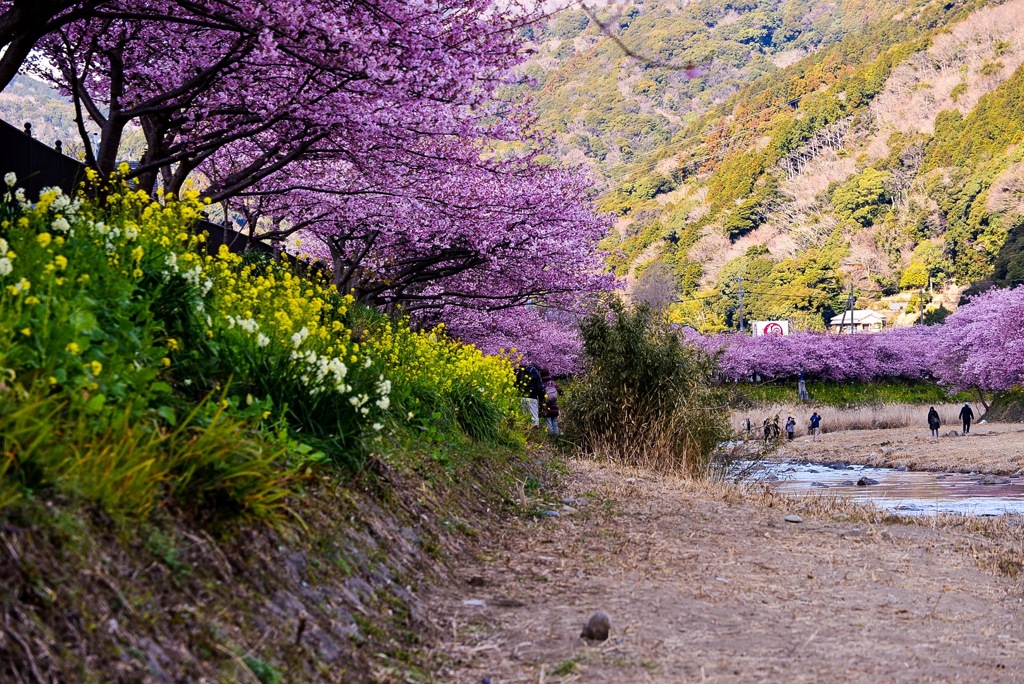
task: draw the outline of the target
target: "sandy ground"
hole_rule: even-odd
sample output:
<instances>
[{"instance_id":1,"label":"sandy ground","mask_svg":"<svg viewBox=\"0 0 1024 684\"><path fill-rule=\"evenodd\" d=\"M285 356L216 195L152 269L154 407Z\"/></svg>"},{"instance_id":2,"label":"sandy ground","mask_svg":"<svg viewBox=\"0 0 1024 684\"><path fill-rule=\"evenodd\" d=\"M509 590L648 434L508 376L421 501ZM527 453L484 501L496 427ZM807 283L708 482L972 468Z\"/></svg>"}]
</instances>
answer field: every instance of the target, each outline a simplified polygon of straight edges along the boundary
<instances>
[{"instance_id":1,"label":"sandy ground","mask_svg":"<svg viewBox=\"0 0 1024 684\"><path fill-rule=\"evenodd\" d=\"M1024 546L1020 520L899 523L824 508L812 513L810 503L768 495L574 461L561 496L588 502L566 511L561 502L530 502L561 511L560 517L525 517L485 536L456 572L450 585L436 590L432 598L434 618L449 637L439 647L436 681L465 683L548 682L1024 682ZM612 615L612 637L594 646L578 638L582 625L597 608ZM827 435L821 452L865 450L872 443L870 435ZM1020 440L1019 430L995 429L964 440L949 437L948 444L983 445L988 440ZM873 444L898 439L920 459L938 446L924 441L920 445L904 430L901 437L880 434ZM795 445L807 457L819 446ZM799 524L784 521L793 512L803 517Z\"/></svg>"},{"instance_id":2,"label":"sandy ground","mask_svg":"<svg viewBox=\"0 0 1024 684\"><path fill-rule=\"evenodd\" d=\"M895 428L884 430L856 430L823 434L817 444L808 436L802 436L783 444L777 456L782 459L805 459L817 462L844 461L852 463L891 467L904 466L911 470L921 470L955 472L981 472L1007 475L1024 472L1024 424L991 423L972 426L970 434L966 436L951 436L949 432L960 429L961 425L942 427L938 438L932 438L927 428Z\"/></svg>"}]
</instances>

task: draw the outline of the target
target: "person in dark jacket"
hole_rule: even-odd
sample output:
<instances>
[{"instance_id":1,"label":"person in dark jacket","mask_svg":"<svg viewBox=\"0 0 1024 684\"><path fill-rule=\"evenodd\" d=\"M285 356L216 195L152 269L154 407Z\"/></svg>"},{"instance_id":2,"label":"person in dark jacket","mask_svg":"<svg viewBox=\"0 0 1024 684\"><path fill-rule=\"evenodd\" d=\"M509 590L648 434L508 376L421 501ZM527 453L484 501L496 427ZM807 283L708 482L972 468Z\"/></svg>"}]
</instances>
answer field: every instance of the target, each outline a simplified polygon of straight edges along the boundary
<instances>
[{"instance_id":1,"label":"person in dark jacket","mask_svg":"<svg viewBox=\"0 0 1024 684\"><path fill-rule=\"evenodd\" d=\"M941 424L940 418L938 412L934 407L930 407L927 419L929 427L931 431L931 436L935 437L939 437L939 428Z\"/></svg>"},{"instance_id":2,"label":"person in dark jacket","mask_svg":"<svg viewBox=\"0 0 1024 684\"><path fill-rule=\"evenodd\" d=\"M516 382L520 392L522 408L535 428L539 428L539 413L540 403L544 398L544 387L541 372L534 364L520 366L517 370Z\"/></svg>"},{"instance_id":3,"label":"person in dark jacket","mask_svg":"<svg viewBox=\"0 0 1024 684\"><path fill-rule=\"evenodd\" d=\"M557 401L558 395L558 391L557 384L546 370L542 372L542 379L544 386L545 396L541 412L547 421L548 433L552 435L559 435L558 417L560 412Z\"/></svg>"},{"instance_id":4,"label":"person in dark jacket","mask_svg":"<svg viewBox=\"0 0 1024 684\"><path fill-rule=\"evenodd\" d=\"M789 415L785 424L785 430L787 434L787 438L790 442L794 439L796 426L796 419Z\"/></svg>"},{"instance_id":5,"label":"person in dark jacket","mask_svg":"<svg viewBox=\"0 0 1024 684\"><path fill-rule=\"evenodd\" d=\"M959 416L962 421L963 427L963 434L965 435L969 434L971 423L974 418L974 414L969 404L966 402L960 411Z\"/></svg>"},{"instance_id":6,"label":"person in dark jacket","mask_svg":"<svg viewBox=\"0 0 1024 684\"><path fill-rule=\"evenodd\" d=\"M809 429L812 436L812 441L818 441L820 437L821 431L820 425L822 417L815 411L812 414L809 420Z\"/></svg>"}]
</instances>

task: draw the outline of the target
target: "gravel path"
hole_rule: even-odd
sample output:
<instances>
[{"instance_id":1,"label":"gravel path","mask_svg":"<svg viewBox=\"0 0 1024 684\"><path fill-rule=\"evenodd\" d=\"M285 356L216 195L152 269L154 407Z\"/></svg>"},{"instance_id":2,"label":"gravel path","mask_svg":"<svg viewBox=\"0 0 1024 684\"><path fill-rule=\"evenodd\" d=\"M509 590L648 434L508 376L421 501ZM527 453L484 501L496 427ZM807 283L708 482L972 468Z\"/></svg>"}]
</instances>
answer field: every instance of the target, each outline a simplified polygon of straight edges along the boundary
<instances>
[{"instance_id":1,"label":"gravel path","mask_svg":"<svg viewBox=\"0 0 1024 684\"><path fill-rule=\"evenodd\" d=\"M438 646L436 681L465 683L556 682L1024 682L1024 569L1019 521L961 520L940 525L874 522L851 511L801 508L807 503L577 461L572 463L562 496L586 502L566 511L559 502L560 517L526 517L487 534L457 569L450 584L432 596L434 618L449 638ZM612 638L600 645L585 644L577 635L589 616L600 608L612 615ZM803 519L796 524L784 521L792 513Z\"/></svg>"}]
</instances>

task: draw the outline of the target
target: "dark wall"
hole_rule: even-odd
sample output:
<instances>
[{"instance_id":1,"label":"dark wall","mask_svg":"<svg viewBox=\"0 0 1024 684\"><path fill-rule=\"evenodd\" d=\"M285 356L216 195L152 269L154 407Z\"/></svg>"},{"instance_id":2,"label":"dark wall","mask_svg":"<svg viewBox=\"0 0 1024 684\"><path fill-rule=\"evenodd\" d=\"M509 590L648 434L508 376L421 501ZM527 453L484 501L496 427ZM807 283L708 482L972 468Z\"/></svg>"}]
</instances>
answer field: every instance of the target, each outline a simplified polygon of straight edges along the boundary
<instances>
[{"instance_id":1,"label":"dark wall","mask_svg":"<svg viewBox=\"0 0 1024 684\"><path fill-rule=\"evenodd\" d=\"M0 179L9 172L14 172L18 179L18 187L24 188L28 198L37 198L43 187L60 187L68 194L74 193L85 176L85 165L63 154L28 135L25 131L0 120ZM195 232L208 232L207 250L214 255L224 243L234 252L254 251L273 253L272 246L258 240L250 240L245 234L205 221L199 221L194 227Z\"/></svg>"}]
</instances>

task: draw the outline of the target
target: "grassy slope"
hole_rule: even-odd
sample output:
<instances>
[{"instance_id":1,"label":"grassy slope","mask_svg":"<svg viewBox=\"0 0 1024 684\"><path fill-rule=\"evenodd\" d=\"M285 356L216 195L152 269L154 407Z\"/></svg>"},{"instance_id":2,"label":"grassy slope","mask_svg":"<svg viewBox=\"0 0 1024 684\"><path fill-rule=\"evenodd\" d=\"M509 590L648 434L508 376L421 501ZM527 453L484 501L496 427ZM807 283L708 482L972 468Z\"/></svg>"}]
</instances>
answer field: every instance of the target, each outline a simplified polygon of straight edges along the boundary
<instances>
[{"instance_id":1,"label":"grassy slope","mask_svg":"<svg viewBox=\"0 0 1024 684\"><path fill-rule=\"evenodd\" d=\"M283 529L249 526L224 530L214 536L190 519L187 511L162 511L151 523L120 528L98 511L45 495L8 508L1 523L0 581L5 588L0 649L0 681L170 681L353 682L391 679L391 674L427 671L430 656L418 649L433 629L418 594L421 583L438 580L465 542L507 509L517 481L541 485L552 475L536 448L486 447L467 441L415 447L411 438L388 456L374 458L359 475L321 474L291 504L303 521Z\"/></svg>"}]
</instances>

